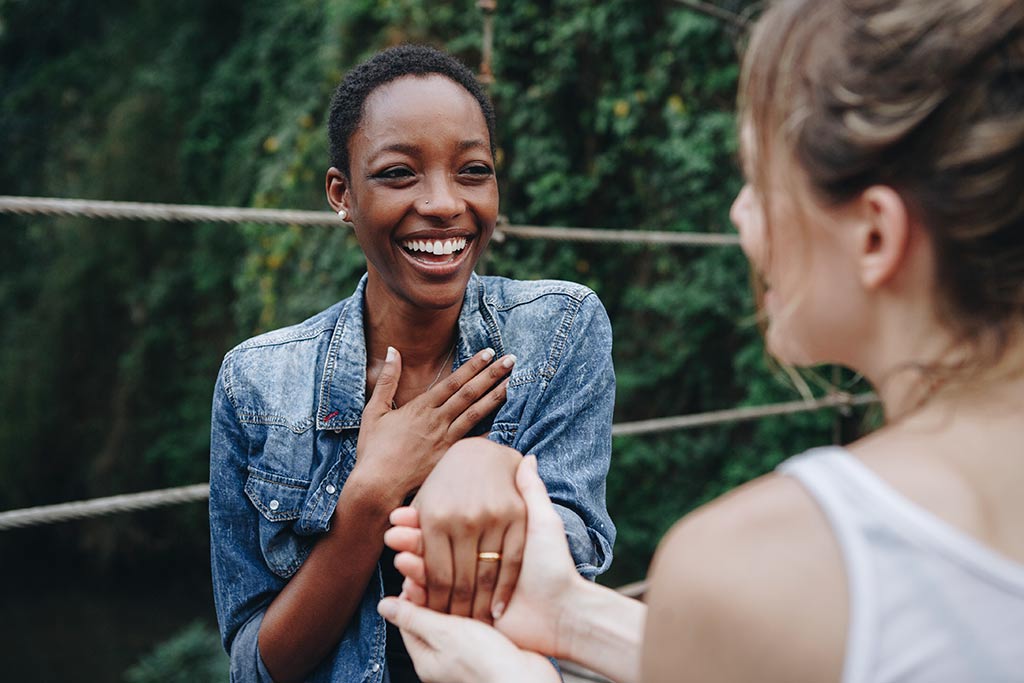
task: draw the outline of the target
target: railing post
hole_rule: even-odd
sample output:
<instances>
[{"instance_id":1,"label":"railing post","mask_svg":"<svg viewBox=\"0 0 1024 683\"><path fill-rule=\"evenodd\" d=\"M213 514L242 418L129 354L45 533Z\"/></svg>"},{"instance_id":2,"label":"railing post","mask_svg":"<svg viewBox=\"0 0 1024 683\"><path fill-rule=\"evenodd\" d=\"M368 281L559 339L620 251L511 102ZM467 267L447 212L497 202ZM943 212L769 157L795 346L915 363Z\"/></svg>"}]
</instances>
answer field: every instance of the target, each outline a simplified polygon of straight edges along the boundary
<instances>
[{"instance_id":1,"label":"railing post","mask_svg":"<svg viewBox=\"0 0 1024 683\"><path fill-rule=\"evenodd\" d=\"M481 62L477 79L486 86L490 86L494 81L492 65L493 45L493 18L497 8L497 0L478 0L477 5L483 15L483 24L481 54Z\"/></svg>"}]
</instances>

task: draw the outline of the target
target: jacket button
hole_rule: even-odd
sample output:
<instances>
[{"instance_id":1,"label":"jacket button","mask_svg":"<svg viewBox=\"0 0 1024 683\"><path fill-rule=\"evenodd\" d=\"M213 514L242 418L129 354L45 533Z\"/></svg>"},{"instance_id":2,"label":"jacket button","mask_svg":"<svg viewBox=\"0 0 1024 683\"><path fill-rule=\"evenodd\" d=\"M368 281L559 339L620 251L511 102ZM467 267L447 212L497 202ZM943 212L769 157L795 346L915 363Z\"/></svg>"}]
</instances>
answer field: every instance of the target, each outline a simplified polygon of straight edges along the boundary
<instances>
[{"instance_id":1,"label":"jacket button","mask_svg":"<svg viewBox=\"0 0 1024 683\"><path fill-rule=\"evenodd\" d=\"M336 487L332 484L328 484L325 489L328 494L334 494L336 490Z\"/></svg>"},{"instance_id":2,"label":"jacket button","mask_svg":"<svg viewBox=\"0 0 1024 683\"><path fill-rule=\"evenodd\" d=\"M275 500L271 500L269 504L269 508L276 511L280 506L280 504L278 500L274 499Z\"/></svg>"},{"instance_id":3,"label":"jacket button","mask_svg":"<svg viewBox=\"0 0 1024 683\"><path fill-rule=\"evenodd\" d=\"M380 664L376 662L374 662L371 667L371 671L375 673L380 670Z\"/></svg>"}]
</instances>

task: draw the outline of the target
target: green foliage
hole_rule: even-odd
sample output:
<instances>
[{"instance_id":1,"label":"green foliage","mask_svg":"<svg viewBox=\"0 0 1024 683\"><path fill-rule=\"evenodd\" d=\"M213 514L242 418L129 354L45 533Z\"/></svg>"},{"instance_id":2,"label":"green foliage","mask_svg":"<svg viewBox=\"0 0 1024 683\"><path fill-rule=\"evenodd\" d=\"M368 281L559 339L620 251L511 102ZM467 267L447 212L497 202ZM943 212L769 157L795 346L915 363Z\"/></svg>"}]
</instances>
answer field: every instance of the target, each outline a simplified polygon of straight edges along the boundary
<instances>
[{"instance_id":1,"label":"green foliage","mask_svg":"<svg viewBox=\"0 0 1024 683\"><path fill-rule=\"evenodd\" d=\"M217 633L202 622L196 621L143 657L123 675L125 683L221 683L229 678L229 661L222 648Z\"/></svg>"},{"instance_id":2,"label":"green foliage","mask_svg":"<svg viewBox=\"0 0 1024 683\"><path fill-rule=\"evenodd\" d=\"M351 65L385 45L414 40L444 47L477 66L482 22L474 0L339 0L105 3L102 13L81 3L0 0L0 82L4 83L0 120L0 181L6 193L326 210L322 187L327 156L324 115L334 85ZM348 229L248 225L237 227L1 217L5 241L0 267L0 509L200 481L206 478L209 398L220 356L246 336L303 319L350 293L365 264ZM495 23L494 63L502 208L513 223L727 233L728 207L741 182L735 167L736 36L728 26L667 0L524 0L500 3ZM560 278L581 281L598 291L614 323L618 422L794 399L796 393L767 366L755 324L745 260L737 248L651 248L628 244L594 245L510 239L493 245L481 271L520 278ZM658 538L680 514L771 468L787 454L833 438L830 414L777 418L753 424L616 439L608 501L621 532L612 584L641 577ZM99 564L138 552L160 553L176 538L205 538L202 509L179 510L189 531L130 515L91 524L88 533L65 537L60 554L85 549Z\"/></svg>"}]
</instances>

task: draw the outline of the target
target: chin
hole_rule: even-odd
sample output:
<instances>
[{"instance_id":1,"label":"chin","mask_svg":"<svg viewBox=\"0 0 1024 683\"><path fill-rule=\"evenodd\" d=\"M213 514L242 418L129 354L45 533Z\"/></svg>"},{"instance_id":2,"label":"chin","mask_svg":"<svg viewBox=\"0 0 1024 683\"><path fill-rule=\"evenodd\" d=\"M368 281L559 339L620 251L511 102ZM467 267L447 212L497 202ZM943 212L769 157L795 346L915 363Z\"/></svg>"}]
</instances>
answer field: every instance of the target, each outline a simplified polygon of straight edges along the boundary
<instances>
[{"instance_id":1,"label":"chin","mask_svg":"<svg viewBox=\"0 0 1024 683\"><path fill-rule=\"evenodd\" d=\"M425 284L411 292L406 299L416 307L425 310L445 310L462 304L468 282L468 278L454 282Z\"/></svg>"},{"instance_id":2,"label":"chin","mask_svg":"<svg viewBox=\"0 0 1024 683\"><path fill-rule=\"evenodd\" d=\"M813 354L809 353L807 348L795 340L793 336L784 331L770 326L766 333L765 342L767 352L780 364L793 367L803 368L821 364L826 361L815 359Z\"/></svg>"}]
</instances>

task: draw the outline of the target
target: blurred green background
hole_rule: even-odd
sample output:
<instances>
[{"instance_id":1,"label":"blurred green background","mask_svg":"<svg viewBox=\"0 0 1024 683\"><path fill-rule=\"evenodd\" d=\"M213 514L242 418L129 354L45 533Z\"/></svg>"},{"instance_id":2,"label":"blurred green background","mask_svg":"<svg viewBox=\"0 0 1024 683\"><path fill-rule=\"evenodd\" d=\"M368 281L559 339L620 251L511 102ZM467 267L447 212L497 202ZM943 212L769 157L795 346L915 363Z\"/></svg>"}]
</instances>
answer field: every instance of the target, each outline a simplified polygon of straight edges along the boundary
<instances>
[{"instance_id":1,"label":"blurred green background","mask_svg":"<svg viewBox=\"0 0 1024 683\"><path fill-rule=\"evenodd\" d=\"M0 0L0 194L324 210L325 112L331 91L348 68L383 46L423 41L446 48L475 68L480 62L482 15L474 0L250 0L81 3L75 0ZM362 255L348 229L114 221L0 216L0 510L204 482L208 476L209 405L217 367L226 350L253 334L301 320L349 294L363 269ZM502 211L514 223L729 233L728 207L741 182L735 164L734 104L740 31L671 0L503 0L495 16L494 64ZM205 505L190 505L0 533L3 582L0 654L8 680L87 681L226 680L223 656L213 633ZM614 322L619 422L795 399L795 389L768 368L756 328L745 260L739 249L597 245L510 239L493 245L482 271L519 278L561 278L583 282L598 292ZM614 586L642 578L659 536L686 511L771 468L788 454L835 438L835 416L826 411L726 426L616 439L607 493L619 531L614 569L601 580ZM751 2L718 0L724 10L743 13Z\"/></svg>"}]
</instances>

